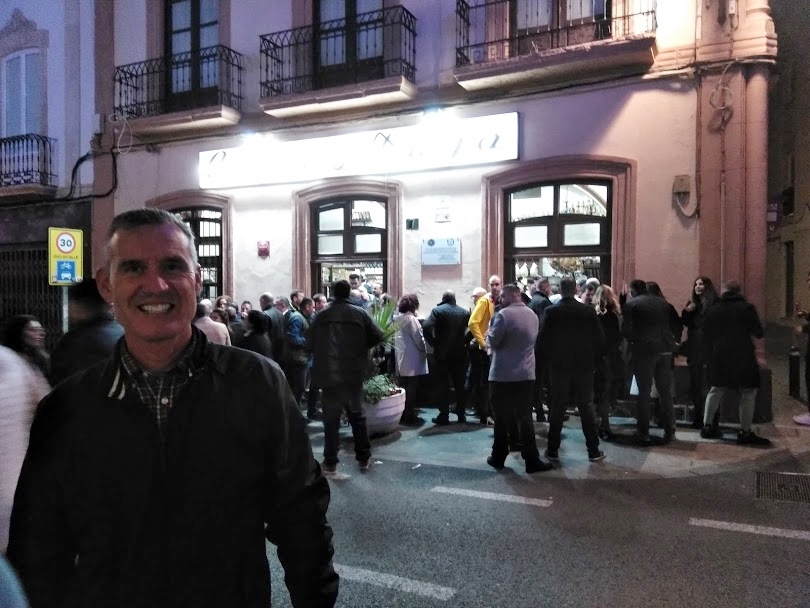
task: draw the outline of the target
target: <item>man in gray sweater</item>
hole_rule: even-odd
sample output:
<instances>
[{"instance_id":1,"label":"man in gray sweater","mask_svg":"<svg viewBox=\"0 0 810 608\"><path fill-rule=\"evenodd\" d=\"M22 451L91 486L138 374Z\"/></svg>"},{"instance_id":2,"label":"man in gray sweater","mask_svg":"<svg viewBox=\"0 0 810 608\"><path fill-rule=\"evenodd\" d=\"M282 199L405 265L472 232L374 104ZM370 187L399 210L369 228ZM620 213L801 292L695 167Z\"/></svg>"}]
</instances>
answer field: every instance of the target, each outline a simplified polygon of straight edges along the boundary
<instances>
[{"instance_id":1,"label":"man in gray sweater","mask_svg":"<svg viewBox=\"0 0 810 608\"><path fill-rule=\"evenodd\" d=\"M505 285L501 294L502 309L493 317L485 339L492 356L489 374L491 404L495 418L494 439L491 456L487 458L487 463L496 469L502 469L509 450L509 436L510 421L516 420L520 435L521 452L525 462L527 474L552 469L551 464L541 460L537 446L531 414L531 400L535 377L535 357L534 348L539 326L538 317L522 301L520 288L515 285ZM517 443L517 438L513 438L513 443Z\"/></svg>"}]
</instances>

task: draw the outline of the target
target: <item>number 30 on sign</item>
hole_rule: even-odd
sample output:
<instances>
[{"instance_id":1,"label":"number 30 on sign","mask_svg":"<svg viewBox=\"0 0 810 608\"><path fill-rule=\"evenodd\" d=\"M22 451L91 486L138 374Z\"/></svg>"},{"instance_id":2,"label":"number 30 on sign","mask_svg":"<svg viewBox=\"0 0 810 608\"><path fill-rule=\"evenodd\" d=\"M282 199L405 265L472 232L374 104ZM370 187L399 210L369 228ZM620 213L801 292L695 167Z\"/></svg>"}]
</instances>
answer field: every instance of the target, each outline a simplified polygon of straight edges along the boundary
<instances>
[{"instance_id":1,"label":"number 30 on sign","mask_svg":"<svg viewBox=\"0 0 810 608\"><path fill-rule=\"evenodd\" d=\"M48 252L49 256L49 285L71 285L82 280L83 242L83 234L81 230L50 227Z\"/></svg>"}]
</instances>

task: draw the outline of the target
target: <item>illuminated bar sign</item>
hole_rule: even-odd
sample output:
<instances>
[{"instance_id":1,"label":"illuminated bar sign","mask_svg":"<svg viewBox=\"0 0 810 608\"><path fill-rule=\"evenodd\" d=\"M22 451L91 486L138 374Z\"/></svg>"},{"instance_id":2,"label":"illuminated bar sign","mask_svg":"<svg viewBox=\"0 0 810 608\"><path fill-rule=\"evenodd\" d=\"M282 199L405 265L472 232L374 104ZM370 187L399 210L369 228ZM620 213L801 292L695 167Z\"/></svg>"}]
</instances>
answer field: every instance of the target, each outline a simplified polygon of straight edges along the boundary
<instances>
[{"instance_id":1,"label":"illuminated bar sign","mask_svg":"<svg viewBox=\"0 0 810 608\"><path fill-rule=\"evenodd\" d=\"M255 140L239 147L201 152L199 158L200 188L216 189L309 181L338 176L385 175L500 162L518 158L518 113L505 113L472 118L439 117L419 125L284 142L279 142L257 136Z\"/></svg>"}]
</instances>

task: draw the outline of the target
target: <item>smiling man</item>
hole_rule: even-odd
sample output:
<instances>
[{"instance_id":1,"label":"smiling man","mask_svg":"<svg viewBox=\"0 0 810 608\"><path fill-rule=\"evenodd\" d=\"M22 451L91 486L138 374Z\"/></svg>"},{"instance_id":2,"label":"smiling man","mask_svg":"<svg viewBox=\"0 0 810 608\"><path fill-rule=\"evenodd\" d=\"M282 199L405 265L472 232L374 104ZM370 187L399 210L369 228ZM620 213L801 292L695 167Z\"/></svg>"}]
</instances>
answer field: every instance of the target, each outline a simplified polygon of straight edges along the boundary
<instances>
[{"instance_id":1,"label":"smiling man","mask_svg":"<svg viewBox=\"0 0 810 608\"><path fill-rule=\"evenodd\" d=\"M15 499L8 556L20 575L33 608L56 606L133 607L264 607L270 605L270 581L264 537L277 545L293 607L332 607L337 599L338 579L332 565L332 531L325 519L330 490L312 454L303 419L277 365L248 351L212 344L191 324L202 285L193 234L178 216L157 209L140 209L116 216L108 234L105 266L97 272L99 288L126 332L112 357L61 384L39 407Z\"/></svg>"}]
</instances>

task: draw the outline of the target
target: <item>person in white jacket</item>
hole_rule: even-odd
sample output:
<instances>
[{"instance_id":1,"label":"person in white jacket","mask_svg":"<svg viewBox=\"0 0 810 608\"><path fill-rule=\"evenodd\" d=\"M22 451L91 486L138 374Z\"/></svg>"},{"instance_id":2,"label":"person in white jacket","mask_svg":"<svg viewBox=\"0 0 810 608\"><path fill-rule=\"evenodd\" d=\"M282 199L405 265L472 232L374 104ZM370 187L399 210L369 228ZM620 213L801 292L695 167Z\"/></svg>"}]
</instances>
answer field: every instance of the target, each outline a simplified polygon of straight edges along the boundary
<instances>
[{"instance_id":1,"label":"person in white jacket","mask_svg":"<svg viewBox=\"0 0 810 608\"><path fill-rule=\"evenodd\" d=\"M395 335L394 345L396 354L397 372L401 386L406 390L406 400L405 409L401 418L401 424L418 424L423 421L417 415L423 377L428 374L427 349L421 325L416 315L419 305L418 297L414 294L405 294L400 300L398 306L399 315L396 321L398 328Z\"/></svg>"},{"instance_id":2,"label":"person in white jacket","mask_svg":"<svg viewBox=\"0 0 810 608\"><path fill-rule=\"evenodd\" d=\"M42 373L34 366L13 350L4 346L0 346L0 424L0 553L4 553L7 547L11 511L17 483L24 458L27 450L29 433L37 404L50 390L50 386Z\"/></svg>"}]
</instances>

